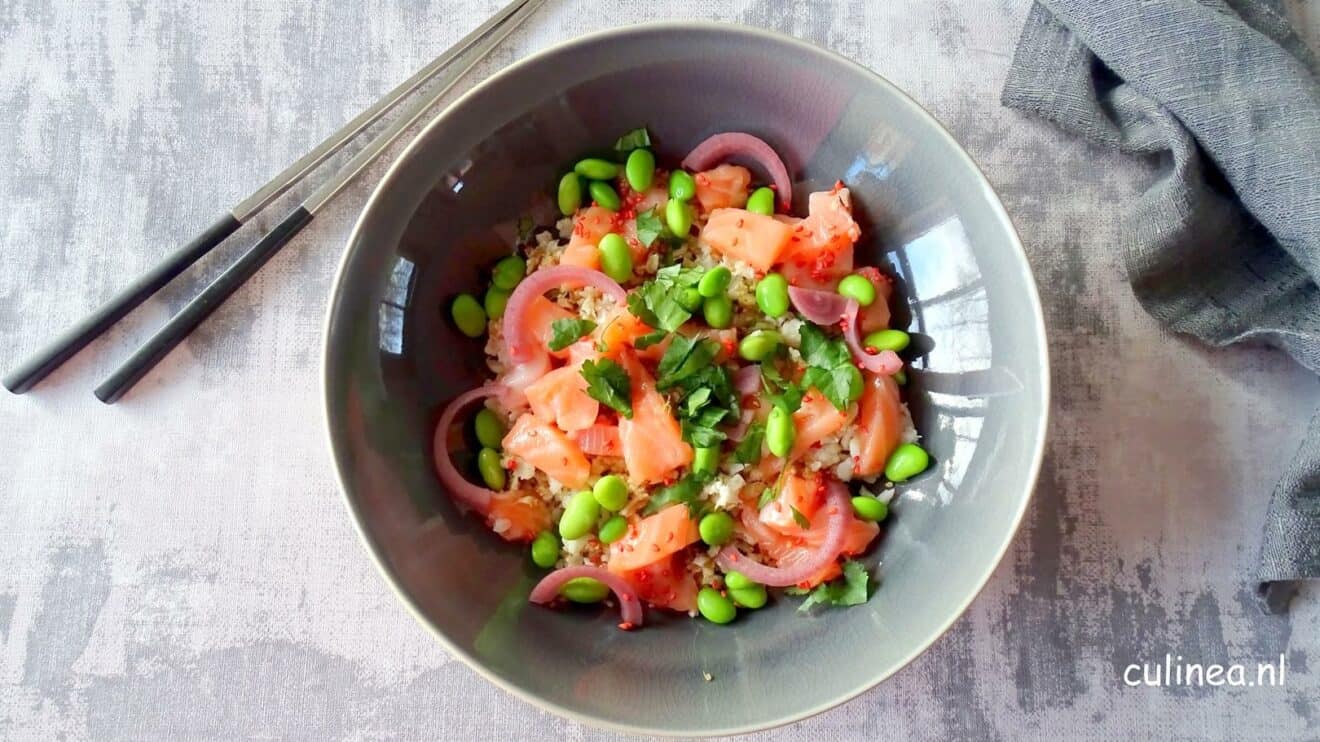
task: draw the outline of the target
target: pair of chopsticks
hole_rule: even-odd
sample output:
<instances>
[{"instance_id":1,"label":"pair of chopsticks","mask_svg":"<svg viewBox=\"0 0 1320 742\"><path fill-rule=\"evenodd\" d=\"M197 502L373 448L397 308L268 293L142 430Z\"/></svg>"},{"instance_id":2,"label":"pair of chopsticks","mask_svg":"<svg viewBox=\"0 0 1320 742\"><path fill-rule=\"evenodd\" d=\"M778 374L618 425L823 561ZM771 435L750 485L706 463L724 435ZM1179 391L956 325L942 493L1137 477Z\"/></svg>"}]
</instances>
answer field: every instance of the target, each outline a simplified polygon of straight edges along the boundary
<instances>
[{"instance_id":1,"label":"pair of chopsticks","mask_svg":"<svg viewBox=\"0 0 1320 742\"><path fill-rule=\"evenodd\" d=\"M331 200L382 153L545 1L541 0L515 0L454 45L219 218L212 225L1 379L11 393L24 393L228 237L364 131L433 79L439 86L408 104L395 122L373 137L366 146L165 324L94 390L95 396L107 405L119 399L301 230Z\"/></svg>"}]
</instances>

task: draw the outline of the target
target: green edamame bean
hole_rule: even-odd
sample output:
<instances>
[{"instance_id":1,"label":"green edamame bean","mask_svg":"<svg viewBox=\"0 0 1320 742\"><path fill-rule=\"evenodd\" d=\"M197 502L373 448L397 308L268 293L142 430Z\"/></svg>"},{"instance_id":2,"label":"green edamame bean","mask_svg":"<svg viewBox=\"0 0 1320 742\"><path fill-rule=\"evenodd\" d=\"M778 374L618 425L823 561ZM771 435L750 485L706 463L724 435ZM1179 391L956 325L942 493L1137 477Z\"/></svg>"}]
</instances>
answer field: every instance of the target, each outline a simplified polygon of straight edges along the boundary
<instances>
[{"instance_id":1,"label":"green edamame bean","mask_svg":"<svg viewBox=\"0 0 1320 742\"><path fill-rule=\"evenodd\" d=\"M582 186L579 177L574 172L568 172L559 180L557 195L557 204L562 216L571 216L580 208L582 201Z\"/></svg>"},{"instance_id":2,"label":"green edamame bean","mask_svg":"<svg viewBox=\"0 0 1320 742\"><path fill-rule=\"evenodd\" d=\"M726 292L732 280L732 272L725 266L716 266L705 273L700 280L697 287L702 297L713 298L721 295Z\"/></svg>"},{"instance_id":3,"label":"green edamame bean","mask_svg":"<svg viewBox=\"0 0 1320 742\"><path fill-rule=\"evenodd\" d=\"M774 214L775 196L775 192L771 189L767 187L760 187L751 194L746 205L746 210L755 213L769 216Z\"/></svg>"},{"instance_id":4,"label":"green edamame bean","mask_svg":"<svg viewBox=\"0 0 1320 742\"><path fill-rule=\"evenodd\" d=\"M759 584L739 572L734 571L726 573L724 578L726 588L730 590L745 589L757 586Z\"/></svg>"},{"instance_id":5,"label":"green edamame bean","mask_svg":"<svg viewBox=\"0 0 1320 742\"><path fill-rule=\"evenodd\" d=\"M737 606L753 610L759 609L767 603L768 593L764 585L756 585L749 588L728 590L728 595Z\"/></svg>"},{"instance_id":6,"label":"green edamame bean","mask_svg":"<svg viewBox=\"0 0 1320 742\"><path fill-rule=\"evenodd\" d=\"M900 386L905 386L907 382L907 375L905 369L900 369L892 375L896 383Z\"/></svg>"},{"instance_id":7,"label":"green edamame bean","mask_svg":"<svg viewBox=\"0 0 1320 742\"><path fill-rule=\"evenodd\" d=\"M602 181L616 178L620 167L615 163L599 158L587 158L575 163L574 170L577 174L592 180Z\"/></svg>"},{"instance_id":8,"label":"green edamame bean","mask_svg":"<svg viewBox=\"0 0 1320 742\"><path fill-rule=\"evenodd\" d=\"M474 417L473 421L475 436L482 447L499 451L502 447L502 440L506 433L505 427L496 414L488 408L482 408Z\"/></svg>"},{"instance_id":9,"label":"green edamame bean","mask_svg":"<svg viewBox=\"0 0 1320 742\"><path fill-rule=\"evenodd\" d=\"M598 538L602 544L609 545L623 537L626 534L628 525L626 519L622 516L616 515L606 520L599 529L598 534Z\"/></svg>"},{"instance_id":10,"label":"green edamame bean","mask_svg":"<svg viewBox=\"0 0 1320 742\"><path fill-rule=\"evenodd\" d=\"M613 280L622 283L631 279L633 272L633 262L631 252L626 241L621 235L614 233L608 233L597 243L602 271Z\"/></svg>"},{"instance_id":11,"label":"green edamame bean","mask_svg":"<svg viewBox=\"0 0 1320 742\"><path fill-rule=\"evenodd\" d=\"M669 181L669 195L671 199L685 202L691 200L695 195L696 184L692 175L682 170L676 170L671 173Z\"/></svg>"},{"instance_id":12,"label":"green edamame bean","mask_svg":"<svg viewBox=\"0 0 1320 742\"><path fill-rule=\"evenodd\" d=\"M559 535L566 540L571 540L580 538L588 534L594 526L599 516L599 506L591 491L582 491L573 495L568 502L559 523Z\"/></svg>"},{"instance_id":13,"label":"green edamame bean","mask_svg":"<svg viewBox=\"0 0 1320 742\"><path fill-rule=\"evenodd\" d=\"M796 436L796 432L792 416L782 407L776 405L769 414L766 425L765 441L771 453L776 456L786 457L792 449Z\"/></svg>"},{"instance_id":14,"label":"green edamame bean","mask_svg":"<svg viewBox=\"0 0 1320 742\"><path fill-rule=\"evenodd\" d=\"M733 309L732 300L726 295L704 299L703 305L703 316L709 326L716 329L722 329L730 327L733 321Z\"/></svg>"},{"instance_id":15,"label":"green edamame bean","mask_svg":"<svg viewBox=\"0 0 1320 742\"><path fill-rule=\"evenodd\" d=\"M864 308L870 305L876 300L876 290L871 281L864 276L853 274L844 277L837 286L837 293L843 296L854 299Z\"/></svg>"},{"instance_id":16,"label":"green edamame bean","mask_svg":"<svg viewBox=\"0 0 1320 742\"><path fill-rule=\"evenodd\" d=\"M600 478L593 487L592 494L599 506L609 512L619 512L627 503L629 494L627 485L624 479L619 475L611 474Z\"/></svg>"},{"instance_id":17,"label":"green edamame bean","mask_svg":"<svg viewBox=\"0 0 1320 742\"><path fill-rule=\"evenodd\" d=\"M694 313L702 308L703 299L697 288L693 287L688 287L680 291L676 301L686 310Z\"/></svg>"},{"instance_id":18,"label":"green edamame bean","mask_svg":"<svg viewBox=\"0 0 1320 742\"><path fill-rule=\"evenodd\" d=\"M666 224L673 234L681 238L687 238L692 225L692 215L690 207L683 201L671 198L666 204L665 211Z\"/></svg>"},{"instance_id":19,"label":"green edamame bean","mask_svg":"<svg viewBox=\"0 0 1320 742\"><path fill-rule=\"evenodd\" d=\"M873 348L877 351L890 350L897 353L907 348L910 343L910 336L902 330L888 329L874 332L866 336L863 341L863 348Z\"/></svg>"},{"instance_id":20,"label":"green edamame bean","mask_svg":"<svg viewBox=\"0 0 1320 742\"><path fill-rule=\"evenodd\" d=\"M492 282L496 287L511 292L526 275L526 261L518 255L511 255L503 258L495 264L492 270Z\"/></svg>"},{"instance_id":21,"label":"green edamame bean","mask_svg":"<svg viewBox=\"0 0 1320 742\"><path fill-rule=\"evenodd\" d=\"M854 512L858 518L868 521L877 522L884 520L887 516L888 508L887 504L874 497L864 496L854 496L851 500Z\"/></svg>"},{"instance_id":22,"label":"green edamame bean","mask_svg":"<svg viewBox=\"0 0 1320 742\"><path fill-rule=\"evenodd\" d=\"M552 568L557 563L561 547L559 538L552 531L543 531L536 536L531 545L531 556L533 563L542 568L547 569Z\"/></svg>"},{"instance_id":23,"label":"green edamame bean","mask_svg":"<svg viewBox=\"0 0 1320 742\"><path fill-rule=\"evenodd\" d=\"M897 482L905 481L925 470L929 465L929 455L922 447L911 443L906 443L899 446L890 457L885 467L885 475L890 481Z\"/></svg>"},{"instance_id":24,"label":"green edamame bean","mask_svg":"<svg viewBox=\"0 0 1320 742\"><path fill-rule=\"evenodd\" d=\"M739 344L739 353L744 359L755 362L761 361L773 354L783 341L782 335L778 332L773 330L757 330L744 337Z\"/></svg>"},{"instance_id":25,"label":"green edamame bean","mask_svg":"<svg viewBox=\"0 0 1320 742\"><path fill-rule=\"evenodd\" d=\"M511 292L499 288L495 286L491 286L487 291L483 300L484 310L490 319L500 319L503 315Z\"/></svg>"},{"instance_id":26,"label":"green edamame bean","mask_svg":"<svg viewBox=\"0 0 1320 742\"><path fill-rule=\"evenodd\" d=\"M455 298L451 305L451 315L459 330L465 335L472 338L479 338L486 330L487 315L480 302L472 295L464 293Z\"/></svg>"},{"instance_id":27,"label":"green edamame bean","mask_svg":"<svg viewBox=\"0 0 1320 742\"><path fill-rule=\"evenodd\" d=\"M507 483L507 475L502 465L499 453L491 448L482 448L479 452L477 458L477 466L482 479L489 489L503 492Z\"/></svg>"},{"instance_id":28,"label":"green edamame bean","mask_svg":"<svg viewBox=\"0 0 1320 742\"><path fill-rule=\"evenodd\" d=\"M758 307L767 315L773 318L781 317L788 312L790 305L787 280L779 273L770 273L759 281L755 291Z\"/></svg>"},{"instance_id":29,"label":"green edamame bean","mask_svg":"<svg viewBox=\"0 0 1320 742\"><path fill-rule=\"evenodd\" d=\"M560 590L560 595L573 602L587 604L600 602L609 594L610 590L605 584L593 578L587 577L579 577L566 581Z\"/></svg>"},{"instance_id":30,"label":"green edamame bean","mask_svg":"<svg viewBox=\"0 0 1320 742\"><path fill-rule=\"evenodd\" d=\"M607 183L600 181L592 181L588 187L589 194L594 202L601 207L611 211L617 211L621 205L621 200L617 192L612 186Z\"/></svg>"},{"instance_id":31,"label":"green edamame bean","mask_svg":"<svg viewBox=\"0 0 1320 742\"><path fill-rule=\"evenodd\" d=\"M649 150L640 148L630 152L625 165L625 176L627 181L632 189L639 192L649 189L653 183L655 167L655 157Z\"/></svg>"},{"instance_id":32,"label":"green edamame bean","mask_svg":"<svg viewBox=\"0 0 1320 742\"><path fill-rule=\"evenodd\" d=\"M736 616L736 609L732 601L719 593L721 592L709 587L700 590L697 597L698 609L702 616L713 623L720 624L726 624L732 621Z\"/></svg>"},{"instance_id":33,"label":"green edamame bean","mask_svg":"<svg viewBox=\"0 0 1320 742\"><path fill-rule=\"evenodd\" d=\"M734 525L733 519L727 512L717 511L703 516L699 523L699 534L703 542L712 546L718 546L726 543L733 537Z\"/></svg>"},{"instance_id":34,"label":"green edamame bean","mask_svg":"<svg viewBox=\"0 0 1320 742\"><path fill-rule=\"evenodd\" d=\"M708 447L697 447L694 452L693 461L691 467L693 476L704 479L714 474L718 468L720 451L718 446L710 446Z\"/></svg>"}]
</instances>

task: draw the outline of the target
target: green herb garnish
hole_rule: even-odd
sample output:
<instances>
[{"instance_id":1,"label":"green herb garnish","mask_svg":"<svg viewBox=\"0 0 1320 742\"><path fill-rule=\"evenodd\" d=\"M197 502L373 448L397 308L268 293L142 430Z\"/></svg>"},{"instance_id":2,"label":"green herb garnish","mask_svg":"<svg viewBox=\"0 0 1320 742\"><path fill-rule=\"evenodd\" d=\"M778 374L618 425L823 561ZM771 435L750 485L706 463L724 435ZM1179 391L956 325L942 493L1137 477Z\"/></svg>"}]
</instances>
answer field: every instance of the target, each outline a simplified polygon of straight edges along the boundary
<instances>
[{"instance_id":1,"label":"green herb garnish","mask_svg":"<svg viewBox=\"0 0 1320 742\"><path fill-rule=\"evenodd\" d=\"M616 140L614 146L614 150L621 154L627 153L635 149L651 146L651 141L648 130L643 127L628 132Z\"/></svg>"},{"instance_id":2,"label":"green herb garnish","mask_svg":"<svg viewBox=\"0 0 1320 742\"><path fill-rule=\"evenodd\" d=\"M842 338L830 338L818 327L810 323L804 323L801 329L800 353L808 366L801 380L802 389L816 387L838 410L843 410L852 402L861 397L864 384L862 376L853 363L850 351Z\"/></svg>"},{"instance_id":3,"label":"green herb garnish","mask_svg":"<svg viewBox=\"0 0 1320 742\"><path fill-rule=\"evenodd\" d=\"M695 517L698 506L697 498L702 488L700 483L693 477L689 475L670 485L657 489L652 495L650 500L643 511L645 515L650 515L673 504L680 503L686 504L689 508L691 516Z\"/></svg>"},{"instance_id":4,"label":"green herb garnish","mask_svg":"<svg viewBox=\"0 0 1320 742\"><path fill-rule=\"evenodd\" d=\"M802 398L802 390L796 385L786 380L773 365L762 363L761 368L762 387L765 391L767 400L773 405L781 407L790 414L797 411L800 407Z\"/></svg>"},{"instance_id":5,"label":"green herb garnish","mask_svg":"<svg viewBox=\"0 0 1320 742\"><path fill-rule=\"evenodd\" d=\"M667 332L673 332L692 317L692 313L679 303L678 297L683 289L695 286L703 273L699 271L685 268L676 264L659 270L655 278L644 283L628 297L628 308L633 315L655 330Z\"/></svg>"},{"instance_id":6,"label":"green herb garnish","mask_svg":"<svg viewBox=\"0 0 1320 742\"><path fill-rule=\"evenodd\" d=\"M870 593L870 575L861 563L853 560L847 560L843 565L843 576L833 581L819 585L809 592L794 588L786 590L786 594L795 595L808 594L798 611L807 611L813 606L819 604L835 607L844 607L858 605L866 602Z\"/></svg>"},{"instance_id":7,"label":"green herb garnish","mask_svg":"<svg viewBox=\"0 0 1320 742\"><path fill-rule=\"evenodd\" d=\"M587 360L583 364L581 373L588 383L587 393L592 398L613 409L626 418L631 419L633 415L631 399L631 380L625 370L617 363L609 359L602 359L598 361Z\"/></svg>"},{"instance_id":8,"label":"green herb garnish","mask_svg":"<svg viewBox=\"0 0 1320 742\"><path fill-rule=\"evenodd\" d=\"M795 507L790 505L791 514L796 524L805 531L811 527L810 520Z\"/></svg>"},{"instance_id":9,"label":"green herb garnish","mask_svg":"<svg viewBox=\"0 0 1320 742\"><path fill-rule=\"evenodd\" d=\"M744 437L735 448L734 457L737 462L745 464L757 463L761 458L765 429L764 423L756 422L749 427Z\"/></svg>"},{"instance_id":10,"label":"green herb garnish","mask_svg":"<svg viewBox=\"0 0 1320 742\"><path fill-rule=\"evenodd\" d=\"M596 329L596 322L584 319L571 318L569 319L561 319L553 321L551 325L552 337L548 345L549 349L553 351L561 351L592 332Z\"/></svg>"}]
</instances>

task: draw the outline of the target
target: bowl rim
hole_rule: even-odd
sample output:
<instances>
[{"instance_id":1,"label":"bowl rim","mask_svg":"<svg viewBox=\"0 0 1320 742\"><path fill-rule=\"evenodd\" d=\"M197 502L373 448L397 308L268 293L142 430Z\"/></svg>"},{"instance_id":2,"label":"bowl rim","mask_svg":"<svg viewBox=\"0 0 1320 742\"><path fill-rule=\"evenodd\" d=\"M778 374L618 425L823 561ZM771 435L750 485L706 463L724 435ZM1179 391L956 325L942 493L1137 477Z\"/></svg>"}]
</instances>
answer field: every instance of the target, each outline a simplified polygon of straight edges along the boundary
<instances>
[{"instance_id":1,"label":"bowl rim","mask_svg":"<svg viewBox=\"0 0 1320 742\"><path fill-rule=\"evenodd\" d=\"M430 118L391 163L363 205L348 236L328 293L322 329L321 370L322 420L340 494L358 536L381 576L414 618L449 652L485 679L524 702L574 722L625 734L671 737L706 737L747 734L794 724L851 701L898 673L942 638L983 591L1017 535L1037 485L1047 439L1051 397L1049 345L1037 283L1019 234L998 193L977 163L935 115L887 78L842 54L779 32L742 24L703 20L657 21L603 29L558 42L530 54L473 85ZM985 561L976 584L949 618L900 660L837 697L813 707L750 724L684 732L620 723L563 706L511 685L452 642L423 613L413 598L404 591L368 533L348 489L332 433L330 386L330 339L331 317L342 286L348 261L369 213L433 129L467 101L504 78L570 48L637 34L696 32L734 33L772 44L784 44L853 69L915 109L976 176L995 217L1006 232L1026 285L1035 333L1040 339L1037 361L1042 371L1039 389L1042 412L1034 432L1036 438L1024 494L992 560Z\"/></svg>"}]
</instances>

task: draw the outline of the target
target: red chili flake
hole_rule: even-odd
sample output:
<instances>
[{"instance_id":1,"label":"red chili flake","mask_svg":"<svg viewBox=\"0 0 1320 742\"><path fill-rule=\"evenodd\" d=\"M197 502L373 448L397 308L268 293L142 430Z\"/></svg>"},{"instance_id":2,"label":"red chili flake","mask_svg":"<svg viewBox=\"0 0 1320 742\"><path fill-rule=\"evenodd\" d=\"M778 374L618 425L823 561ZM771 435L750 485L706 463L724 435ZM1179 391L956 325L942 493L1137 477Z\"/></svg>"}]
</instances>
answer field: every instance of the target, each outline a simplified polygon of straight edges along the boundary
<instances>
[{"instance_id":1,"label":"red chili flake","mask_svg":"<svg viewBox=\"0 0 1320 742\"><path fill-rule=\"evenodd\" d=\"M735 563L739 561L739 554L735 551L729 555L730 561L735 562Z\"/></svg>"},{"instance_id":2,"label":"red chili flake","mask_svg":"<svg viewBox=\"0 0 1320 742\"><path fill-rule=\"evenodd\" d=\"M837 180L831 190L831 194L835 194L846 187L841 180Z\"/></svg>"},{"instance_id":3,"label":"red chili flake","mask_svg":"<svg viewBox=\"0 0 1320 742\"><path fill-rule=\"evenodd\" d=\"M652 549L655 553L661 551L661 547L657 544L652 544Z\"/></svg>"},{"instance_id":4,"label":"red chili flake","mask_svg":"<svg viewBox=\"0 0 1320 742\"><path fill-rule=\"evenodd\" d=\"M777 191L777 185L772 183L768 187L769 189L773 191Z\"/></svg>"},{"instance_id":5,"label":"red chili flake","mask_svg":"<svg viewBox=\"0 0 1320 742\"><path fill-rule=\"evenodd\" d=\"M629 631L636 627L630 622L625 621L618 624L618 628L625 631Z\"/></svg>"},{"instance_id":6,"label":"red chili flake","mask_svg":"<svg viewBox=\"0 0 1320 742\"><path fill-rule=\"evenodd\" d=\"M674 538L675 533L671 531L668 535L666 542L672 542Z\"/></svg>"},{"instance_id":7,"label":"red chili flake","mask_svg":"<svg viewBox=\"0 0 1320 742\"><path fill-rule=\"evenodd\" d=\"M696 183L704 186L709 185L710 181L709 177L704 173L698 173L694 178Z\"/></svg>"},{"instance_id":8,"label":"red chili flake","mask_svg":"<svg viewBox=\"0 0 1320 742\"><path fill-rule=\"evenodd\" d=\"M736 223L736 227L741 229L744 225L744 220L743 218L739 218Z\"/></svg>"},{"instance_id":9,"label":"red chili flake","mask_svg":"<svg viewBox=\"0 0 1320 742\"><path fill-rule=\"evenodd\" d=\"M873 346L868 345L863 347L863 349L867 354L875 355L879 353L879 350Z\"/></svg>"},{"instance_id":10,"label":"red chili flake","mask_svg":"<svg viewBox=\"0 0 1320 742\"><path fill-rule=\"evenodd\" d=\"M804 590L810 589L811 585L809 581L805 580L798 583L797 587Z\"/></svg>"},{"instance_id":11,"label":"red chili flake","mask_svg":"<svg viewBox=\"0 0 1320 742\"><path fill-rule=\"evenodd\" d=\"M753 409L759 409L761 405L760 400L755 397L751 397L748 403L748 406Z\"/></svg>"}]
</instances>

